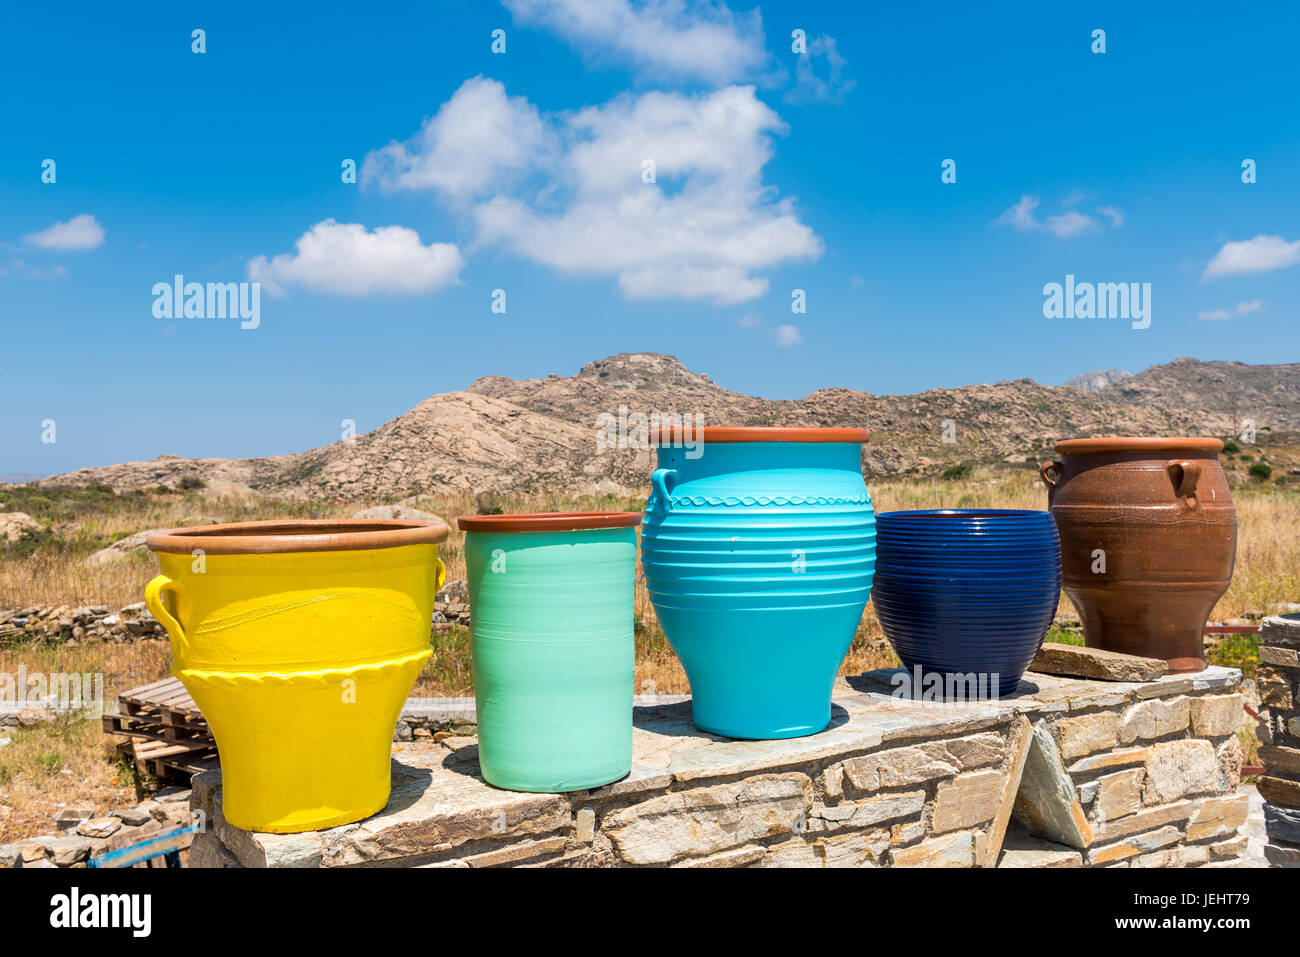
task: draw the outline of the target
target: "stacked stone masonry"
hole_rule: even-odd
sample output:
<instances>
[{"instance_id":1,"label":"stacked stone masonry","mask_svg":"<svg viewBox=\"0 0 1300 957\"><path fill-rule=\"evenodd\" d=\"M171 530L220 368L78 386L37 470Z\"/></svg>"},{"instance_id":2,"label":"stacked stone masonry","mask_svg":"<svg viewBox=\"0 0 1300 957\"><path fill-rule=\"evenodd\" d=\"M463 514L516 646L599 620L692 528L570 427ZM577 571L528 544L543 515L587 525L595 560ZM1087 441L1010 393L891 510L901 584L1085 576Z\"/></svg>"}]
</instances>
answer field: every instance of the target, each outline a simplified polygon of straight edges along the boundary
<instances>
[{"instance_id":1,"label":"stacked stone masonry","mask_svg":"<svg viewBox=\"0 0 1300 957\"><path fill-rule=\"evenodd\" d=\"M1259 654L1262 662L1257 677L1261 710L1258 734L1261 741L1260 757L1267 773L1258 779L1258 790L1264 801L1265 826L1268 840L1263 853L1272 867L1300 867L1300 615L1265 618L1261 626Z\"/></svg>"},{"instance_id":2,"label":"stacked stone masonry","mask_svg":"<svg viewBox=\"0 0 1300 957\"><path fill-rule=\"evenodd\" d=\"M1241 767L1239 671L1216 667L1142 683L1081 680L1029 674L1014 699L961 705L909 701L891 697L893 671L851 677L836 688L831 727L816 736L778 741L734 741L701 733L691 724L689 699L636 706L633 772L605 788L560 794L523 794L491 788L479 777L471 702L409 707L403 718L410 738L394 745L392 798L383 812L356 824L296 835L254 834L231 826L223 817L219 771L196 775L191 803L212 825L194 840L192 866L275 867L419 866L871 867L1235 866L1245 850L1246 795L1237 793ZM432 737L412 732L442 726Z\"/></svg>"}]
</instances>

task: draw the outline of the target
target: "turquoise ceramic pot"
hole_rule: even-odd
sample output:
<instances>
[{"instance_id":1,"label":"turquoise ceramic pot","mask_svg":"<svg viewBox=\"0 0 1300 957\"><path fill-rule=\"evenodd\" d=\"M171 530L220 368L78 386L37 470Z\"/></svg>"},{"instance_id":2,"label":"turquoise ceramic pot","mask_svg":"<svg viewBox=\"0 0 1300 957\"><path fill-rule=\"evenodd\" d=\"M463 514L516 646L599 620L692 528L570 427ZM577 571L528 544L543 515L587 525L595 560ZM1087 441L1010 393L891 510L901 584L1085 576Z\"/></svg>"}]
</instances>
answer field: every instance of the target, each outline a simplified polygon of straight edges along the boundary
<instances>
[{"instance_id":1,"label":"turquoise ceramic pot","mask_svg":"<svg viewBox=\"0 0 1300 957\"><path fill-rule=\"evenodd\" d=\"M703 730L735 738L785 738L817 733L829 724L832 685L868 602L875 564L874 512L861 472L860 453L868 433L859 429L705 428L686 438L704 440L696 449L668 444L683 437L662 434L642 535L642 560L649 594L664 631L691 680L694 723Z\"/></svg>"},{"instance_id":2,"label":"turquoise ceramic pot","mask_svg":"<svg viewBox=\"0 0 1300 957\"><path fill-rule=\"evenodd\" d=\"M465 548L472 620L472 649L481 772L488 783L508 790L560 793L604 785L625 776L631 767L634 658L633 604L638 513L549 513L462 517L458 523L467 534Z\"/></svg>"}]
</instances>

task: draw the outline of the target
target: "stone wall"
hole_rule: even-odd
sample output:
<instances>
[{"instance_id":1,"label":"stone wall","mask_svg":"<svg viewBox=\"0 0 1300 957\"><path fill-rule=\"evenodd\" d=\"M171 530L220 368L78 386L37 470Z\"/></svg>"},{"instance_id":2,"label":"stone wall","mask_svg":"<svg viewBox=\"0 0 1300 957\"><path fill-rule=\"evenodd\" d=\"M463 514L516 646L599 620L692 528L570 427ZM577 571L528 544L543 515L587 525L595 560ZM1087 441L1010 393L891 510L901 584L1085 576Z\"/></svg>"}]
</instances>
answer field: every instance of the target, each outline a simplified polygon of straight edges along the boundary
<instances>
[{"instance_id":1,"label":"stone wall","mask_svg":"<svg viewBox=\"0 0 1300 957\"><path fill-rule=\"evenodd\" d=\"M1265 825L1268 838L1264 853L1270 864L1277 867L1300 867L1300 696L1300 615L1266 618L1261 626L1259 651L1262 663L1257 678L1261 708L1259 730L1261 759L1268 772L1258 780L1258 791L1265 801Z\"/></svg>"},{"instance_id":2,"label":"stone wall","mask_svg":"<svg viewBox=\"0 0 1300 957\"><path fill-rule=\"evenodd\" d=\"M630 776L605 787L563 794L525 794L493 789L479 777L475 737L445 728L428 737L411 707L405 716L413 740L394 745L392 798L383 812L357 824L297 835L255 834L232 827L223 817L219 771L196 775L191 802L212 824L192 845L191 866L258 867L335 867L377 865L431 867L531 866L812 867L899 866L1230 866L1244 852L1245 795L1237 795L1241 755L1234 734L1241 710L1235 669L1212 668L1193 676L1172 676L1148 683L1086 681L1030 674L1012 700L957 705L908 701L891 697L891 671L849 678L836 689L831 727L816 736L779 741L734 741L702 733L691 724L689 700L639 705L635 710L634 761ZM461 731L469 731L464 703L447 707Z\"/></svg>"},{"instance_id":3,"label":"stone wall","mask_svg":"<svg viewBox=\"0 0 1300 957\"><path fill-rule=\"evenodd\" d=\"M165 628L148 612L144 602L126 606L112 614L107 606L35 606L17 609L0 609L0 638L18 641L33 639L61 639L69 641L92 639L123 641L152 638L166 638Z\"/></svg>"},{"instance_id":4,"label":"stone wall","mask_svg":"<svg viewBox=\"0 0 1300 957\"><path fill-rule=\"evenodd\" d=\"M189 789L169 788L128 809L63 808L54 821L59 833L20 839L0 847L0 868L85 868L89 859L190 826L194 820L189 805L192 796ZM183 862L186 858L188 843L181 843ZM160 858L152 864L139 866L163 866Z\"/></svg>"}]
</instances>

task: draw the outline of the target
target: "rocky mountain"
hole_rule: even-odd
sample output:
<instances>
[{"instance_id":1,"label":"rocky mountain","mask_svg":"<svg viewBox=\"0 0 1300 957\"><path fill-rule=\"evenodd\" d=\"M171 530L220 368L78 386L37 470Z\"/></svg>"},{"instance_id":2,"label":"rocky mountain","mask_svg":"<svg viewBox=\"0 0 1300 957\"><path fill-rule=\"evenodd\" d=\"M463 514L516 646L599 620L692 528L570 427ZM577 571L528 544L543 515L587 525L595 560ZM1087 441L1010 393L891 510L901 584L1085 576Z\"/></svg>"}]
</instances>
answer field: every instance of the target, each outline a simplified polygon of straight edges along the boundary
<instances>
[{"instance_id":1,"label":"rocky mountain","mask_svg":"<svg viewBox=\"0 0 1300 957\"><path fill-rule=\"evenodd\" d=\"M1066 381L1064 385L1079 388L1085 391L1097 391L1119 381L1132 377L1131 371L1109 370L1095 370L1072 378Z\"/></svg>"},{"instance_id":2,"label":"rocky mountain","mask_svg":"<svg viewBox=\"0 0 1300 957\"><path fill-rule=\"evenodd\" d=\"M652 454L638 443L638 416L691 414L704 425L865 425L873 434L863 456L867 474L930 474L960 462L1026 465L1043 458L1053 442L1067 436L1134 434L1238 434L1248 418L1264 436L1300 433L1300 365L1251 365L1183 359L1099 385L1096 377L1114 373L1089 373L1087 386L1046 386L1029 379L903 395L879 395L843 388L821 389L800 400L768 400L725 389L668 354L621 354L586 364L574 376L518 380L496 376L478 379L465 391L436 395L367 434L299 454L238 460L162 458L82 470L40 480L44 486L99 482L121 488L180 485L186 477L238 484L274 496L316 499L393 499L439 490L639 494L644 491ZM607 442L621 433L633 440Z\"/></svg>"}]
</instances>

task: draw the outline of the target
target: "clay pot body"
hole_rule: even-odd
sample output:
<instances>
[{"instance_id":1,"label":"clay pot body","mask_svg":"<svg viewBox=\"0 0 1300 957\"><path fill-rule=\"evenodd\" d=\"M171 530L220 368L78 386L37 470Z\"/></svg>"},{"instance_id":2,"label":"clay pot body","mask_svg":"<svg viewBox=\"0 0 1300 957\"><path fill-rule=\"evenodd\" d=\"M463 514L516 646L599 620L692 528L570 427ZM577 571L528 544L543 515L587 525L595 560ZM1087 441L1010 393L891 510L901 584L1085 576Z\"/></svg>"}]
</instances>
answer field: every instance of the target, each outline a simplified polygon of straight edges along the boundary
<instances>
[{"instance_id":1,"label":"clay pot body","mask_svg":"<svg viewBox=\"0 0 1300 957\"><path fill-rule=\"evenodd\" d=\"M384 520L295 520L210 525L150 533L147 544L158 556L162 573L146 585L145 604L170 633L174 674L184 683L212 729L221 761L224 818L233 826L249 831L289 833L329 828L361 820L384 808L390 798L392 737L400 712L423 665L430 658L430 622L436 594L445 580L445 568L436 553L450 531L445 523Z\"/></svg>"},{"instance_id":2,"label":"clay pot body","mask_svg":"<svg viewBox=\"0 0 1300 957\"><path fill-rule=\"evenodd\" d=\"M479 765L484 779L493 786L516 791L557 793L597 787L625 777L631 769L633 744L634 600L638 513L549 513L524 515L463 516L458 523L466 533L464 548L472 612L471 643L477 707Z\"/></svg>"},{"instance_id":3,"label":"clay pot body","mask_svg":"<svg viewBox=\"0 0 1300 957\"><path fill-rule=\"evenodd\" d=\"M861 473L861 446L869 437L862 429L739 428L704 427L695 450L660 436L641 542L647 590L665 634L690 679L693 723L701 730L737 739L778 739L817 734L830 724L832 687L868 602L875 565L875 513Z\"/></svg>"},{"instance_id":4,"label":"clay pot body","mask_svg":"<svg viewBox=\"0 0 1300 957\"><path fill-rule=\"evenodd\" d=\"M943 693L939 700L977 700L1014 694L1024 672L1037 653L1054 618L1061 589L1060 549L1056 527L1048 512L1004 509L944 509L888 512L877 516L877 564L871 601L888 640L909 672L921 672L923 687L912 689L915 697L926 691L924 684L934 680Z\"/></svg>"},{"instance_id":5,"label":"clay pot body","mask_svg":"<svg viewBox=\"0 0 1300 957\"><path fill-rule=\"evenodd\" d=\"M1049 505L1061 537L1064 590L1080 613L1087 646L1166 660L1172 673L1204 669L1203 633L1207 617L1230 583L1235 557L1237 521L1225 475L1216 456L1223 444L1212 438L1099 438L1066 440L1054 446L1062 459L1042 465L1041 474L1049 489Z\"/></svg>"}]
</instances>

